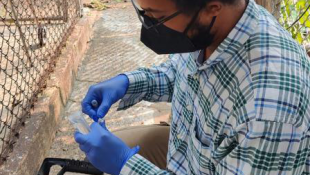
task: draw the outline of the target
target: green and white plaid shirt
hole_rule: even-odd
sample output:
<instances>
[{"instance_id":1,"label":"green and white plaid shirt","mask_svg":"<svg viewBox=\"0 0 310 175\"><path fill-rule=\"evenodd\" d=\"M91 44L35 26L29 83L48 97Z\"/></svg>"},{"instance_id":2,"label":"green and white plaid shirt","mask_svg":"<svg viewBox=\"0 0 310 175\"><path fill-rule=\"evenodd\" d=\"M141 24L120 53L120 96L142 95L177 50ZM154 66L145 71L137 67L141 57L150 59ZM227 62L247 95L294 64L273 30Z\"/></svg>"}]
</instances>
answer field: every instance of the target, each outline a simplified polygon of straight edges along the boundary
<instances>
[{"instance_id":1,"label":"green and white plaid shirt","mask_svg":"<svg viewBox=\"0 0 310 175\"><path fill-rule=\"evenodd\" d=\"M310 133L309 129L310 109L310 68L309 59L306 53L265 9L257 5L254 0L250 0L246 10L239 22L208 60L201 63L198 58L200 52L170 55L169 60L161 65L150 68L141 68L133 72L125 73L131 82L127 93L120 103L119 109L125 109L143 100L155 102L163 101L172 102L172 119L167 160L167 170L162 170L138 154L132 157L122 169L121 174L138 175L170 174L227 175L310 175Z\"/></svg>"}]
</instances>

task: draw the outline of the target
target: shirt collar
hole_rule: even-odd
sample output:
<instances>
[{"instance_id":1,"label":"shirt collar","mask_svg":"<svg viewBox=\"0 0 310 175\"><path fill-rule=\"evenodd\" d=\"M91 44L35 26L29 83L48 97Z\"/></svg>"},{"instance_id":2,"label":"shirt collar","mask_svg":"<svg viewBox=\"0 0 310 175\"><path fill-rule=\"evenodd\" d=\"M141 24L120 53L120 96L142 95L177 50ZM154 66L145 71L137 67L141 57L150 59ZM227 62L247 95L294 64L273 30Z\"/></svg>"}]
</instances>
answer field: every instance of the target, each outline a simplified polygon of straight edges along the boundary
<instances>
[{"instance_id":1,"label":"shirt collar","mask_svg":"<svg viewBox=\"0 0 310 175\"><path fill-rule=\"evenodd\" d=\"M209 59L202 64L198 69L201 70L206 69L219 62L225 59L231 58L231 57L235 54L230 51L232 47L234 51L239 49L235 49L241 47L242 47L256 29L259 19L259 10L257 4L253 1L255 0L249 0L249 2L245 11L243 15L236 25L232 30L227 37L218 47L214 52L209 58ZM198 56L201 51L197 51L193 53L193 58L199 59L198 58Z\"/></svg>"}]
</instances>

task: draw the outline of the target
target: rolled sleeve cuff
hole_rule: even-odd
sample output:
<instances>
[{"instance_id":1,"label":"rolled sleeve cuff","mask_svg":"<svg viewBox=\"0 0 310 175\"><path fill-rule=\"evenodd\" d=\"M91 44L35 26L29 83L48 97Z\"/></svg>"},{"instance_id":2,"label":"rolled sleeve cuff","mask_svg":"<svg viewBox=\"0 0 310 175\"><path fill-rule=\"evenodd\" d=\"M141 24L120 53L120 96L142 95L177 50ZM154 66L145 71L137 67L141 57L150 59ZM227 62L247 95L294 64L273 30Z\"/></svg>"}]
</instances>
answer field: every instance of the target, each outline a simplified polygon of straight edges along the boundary
<instances>
[{"instance_id":1,"label":"rolled sleeve cuff","mask_svg":"<svg viewBox=\"0 0 310 175\"><path fill-rule=\"evenodd\" d=\"M137 154L133 156L126 162L120 173L120 175L129 175L127 174L136 175L134 174L141 175L147 175L158 174L156 173L163 171L157 167L153 164L138 154Z\"/></svg>"},{"instance_id":2,"label":"rolled sleeve cuff","mask_svg":"<svg viewBox=\"0 0 310 175\"><path fill-rule=\"evenodd\" d=\"M117 110L124 110L136 104L142 100L146 94L148 89L148 83L146 75L142 72L137 70L137 71L122 73L127 76L129 80L129 86L125 95L121 100L120 102Z\"/></svg>"}]
</instances>

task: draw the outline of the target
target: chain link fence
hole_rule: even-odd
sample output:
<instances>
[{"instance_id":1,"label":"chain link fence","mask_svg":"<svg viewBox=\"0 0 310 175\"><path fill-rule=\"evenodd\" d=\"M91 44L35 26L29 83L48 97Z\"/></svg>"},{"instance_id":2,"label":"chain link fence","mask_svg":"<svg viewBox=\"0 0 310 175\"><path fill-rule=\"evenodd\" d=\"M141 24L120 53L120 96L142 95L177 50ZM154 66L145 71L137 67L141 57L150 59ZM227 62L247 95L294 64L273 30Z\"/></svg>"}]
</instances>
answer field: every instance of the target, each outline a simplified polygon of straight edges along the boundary
<instances>
[{"instance_id":1,"label":"chain link fence","mask_svg":"<svg viewBox=\"0 0 310 175\"><path fill-rule=\"evenodd\" d=\"M1 0L0 3L0 165L6 160L9 152L13 149L15 141L19 136L20 128L25 125L25 120L30 117L30 112L33 107L39 93L45 88L47 79L51 73L62 48L76 21L81 15L81 5L80 0Z\"/></svg>"},{"instance_id":2,"label":"chain link fence","mask_svg":"<svg viewBox=\"0 0 310 175\"><path fill-rule=\"evenodd\" d=\"M280 16L279 20L282 25L291 33L294 39L295 39L307 49L308 53L310 53L310 1L308 0L282 0L281 3Z\"/></svg>"}]
</instances>

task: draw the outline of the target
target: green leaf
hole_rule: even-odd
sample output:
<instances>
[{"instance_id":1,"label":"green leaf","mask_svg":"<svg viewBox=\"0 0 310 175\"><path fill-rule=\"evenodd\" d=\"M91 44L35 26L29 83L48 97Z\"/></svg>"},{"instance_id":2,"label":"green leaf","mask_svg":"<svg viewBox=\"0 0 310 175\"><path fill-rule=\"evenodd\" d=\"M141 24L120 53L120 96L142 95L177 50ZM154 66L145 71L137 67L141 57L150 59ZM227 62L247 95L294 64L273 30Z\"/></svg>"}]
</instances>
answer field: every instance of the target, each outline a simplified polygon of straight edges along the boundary
<instances>
[{"instance_id":1,"label":"green leaf","mask_svg":"<svg viewBox=\"0 0 310 175\"><path fill-rule=\"evenodd\" d=\"M302 44L303 40L303 38L300 32L299 34L298 32L297 37L298 38L296 38L299 43Z\"/></svg>"},{"instance_id":2,"label":"green leaf","mask_svg":"<svg viewBox=\"0 0 310 175\"><path fill-rule=\"evenodd\" d=\"M308 21L309 14L308 10L301 18L301 19L299 20L300 24L304 24L307 20Z\"/></svg>"},{"instance_id":3,"label":"green leaf","mask_svg":"<svg viewBox=\"0 0 310 175\"><path fill-rule=\"evenodd\" d=\"M5 18L6 16L6 9L4 7L0 7L0 17Z\"/></svg>"},{"instance_id":4,"label":"green leaf","mask_svg":"<svg viewBox=\"0 0 310 175\"><path fill-rule=\"evenodd\" d=\"M302 9L304 9L306 4L306 0L299 0L296 4L297 8Z\"/></svg>"},{"instance_id":5,"label":"green leaf","mask_svg":"<svg viewBox=\"0 0 310 175\"><path fill-rule=\"evenodd\" d=\"M297 20L300 19L299 20L294 26L287 30L291 33L291 34L293 38L297 40L300 44L308 42L310 42L310 35L305 33L310 30L310 10L306 12L304 16L299 19L299 18L300 16L306 9L310 3L310 0L282 0L280 9L280 13L281 13L279 21L283 27L287 29L287 28Z\"/></svg>"},{"instance_id":6,"label":"green leaf","mask_svg":"<svg viewBox=\"0 0 310 175\"><path fill-rule=\"evenodd\" d=\"M310 28L310 21L308 21L310 20L306 21L305 26L309 28Z\"/></svg>"},{"instance_id":7,"label":"green leaf","mask_svg":"<svg viewBox=\"0 0 310 175\"><path fill-rule=\"evenodd\" d=\"M291 14L290 5L288 3L285 5L287 17L288 16L292 15Z\"/></svg>"}]
</instances>

